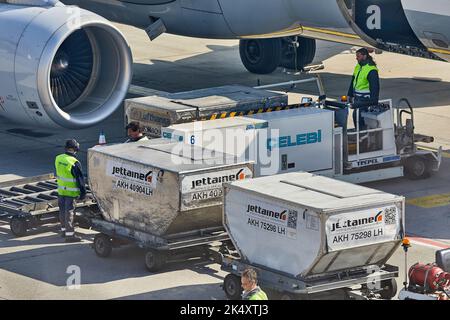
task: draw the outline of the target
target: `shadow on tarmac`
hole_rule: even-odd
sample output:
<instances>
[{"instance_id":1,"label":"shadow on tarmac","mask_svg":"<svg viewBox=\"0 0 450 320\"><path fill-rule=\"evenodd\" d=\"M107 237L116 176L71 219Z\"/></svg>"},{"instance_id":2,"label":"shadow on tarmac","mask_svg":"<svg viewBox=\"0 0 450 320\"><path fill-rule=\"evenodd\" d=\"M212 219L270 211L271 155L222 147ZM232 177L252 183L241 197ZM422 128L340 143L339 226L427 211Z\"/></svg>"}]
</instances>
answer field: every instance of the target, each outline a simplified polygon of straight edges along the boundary
<instances>
[{"instance_id":1,"label":"shadow on tarmac","mask_svg":"<svg viewBox=\"0 0 450 320\"><path fill-rule=\"evenodd\" d=\"M223 291L220 284L203 284L201 285L193 285L181 286L139 294L126 296L117 298L112 300L166 300L169 296L171 300L222 300L226 299L225 293ZM214 292L214 296L211 296L211 292Z\"/></svg>"},{"instance_id":2,"label":"shadow on tarmac","mask_svg":"<svg viewBox=\"0 0 450 320\"><path fill-rule=\"evenodd\" d=\"M55 224L51 225L46 225L31 229L28 230L25 236L21 237L17 237L12 234L8 225L0 225L0 248L7 248L19 246L27 246L48 245L62 243L64 243L64 239L61 237L59 232L60 228L60 224ZM82 237L85 240L89 241L93 241L95 235L89 235L83 234Z\"/></svg>"},{"instance_id":3,"label":"shadow on tarmac","mask_svg":"<svg viewBox=\"0 0 450 320\"><path fill-rule=\"evenodd\" d=\"M59 234L51 234L47 233L33 237L32 233L27 237L17 238L7 232L9 228L0 225L0 252L6 252L0 254L0 269L5 270L57 286L65 286L68 276L66 272L67 268L74 265L80 267L82 274L82 285L99 284L131 278L142 278L161 273L188 269L198 274L206 274L222 281L222 277L218 275L216 271L208 266L213 262L200 258L195 258L187 260L171 260L160 272L152 273L146 269L144 261L144 250L131 245L114 249L110 257L106 258L98 257L92 247L93 234L89 235L78 233L84 241L80 243L66 244ZM20 250L11 252L12 247ZM52 228L48 227L46 231Z\"/></svg>"}]
</instances>

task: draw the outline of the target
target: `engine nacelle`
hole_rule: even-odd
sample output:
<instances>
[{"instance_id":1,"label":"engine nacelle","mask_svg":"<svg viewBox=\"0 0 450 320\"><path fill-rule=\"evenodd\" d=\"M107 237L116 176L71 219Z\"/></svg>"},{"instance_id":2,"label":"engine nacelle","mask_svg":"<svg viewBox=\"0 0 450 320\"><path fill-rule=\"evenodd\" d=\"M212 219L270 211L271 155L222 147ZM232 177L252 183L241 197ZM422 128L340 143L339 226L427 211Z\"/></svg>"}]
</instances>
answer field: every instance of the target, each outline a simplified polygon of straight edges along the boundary
<instances>
[{"instance_id":1,"label":"engine nacelle","mask_svg":"<svg viewBox=\"0 0 450 320\"><path fill-rule=\"evenodd\" d=\"M121 104L127 93L132 78L132 60L130 48L120 31L105 19L89 11L69 6L57 2L53 6L32 6L0 4L0 89L0 115L17 122L33 126L78 129L93 125L103 120L113 113Z\"/></svg>"}]
</instances>

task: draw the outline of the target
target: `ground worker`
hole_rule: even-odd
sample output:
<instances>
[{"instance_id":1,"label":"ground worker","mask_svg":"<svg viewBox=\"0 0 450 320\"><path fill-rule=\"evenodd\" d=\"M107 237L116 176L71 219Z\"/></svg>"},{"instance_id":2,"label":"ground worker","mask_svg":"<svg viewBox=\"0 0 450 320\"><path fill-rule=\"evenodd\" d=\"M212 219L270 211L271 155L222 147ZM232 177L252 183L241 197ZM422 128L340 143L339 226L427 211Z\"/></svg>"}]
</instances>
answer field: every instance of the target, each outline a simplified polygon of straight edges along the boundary
<instances>
[{"instance_id":1,"label":"ground worker","mask_svg":"<svg viewBox=\"0 0 450 320\"><path fill-rule=\"evenodd\" d=\"M249 268L244 271L241 276L241 285L243 289L242 300L269 300L266 294L257 284L257 272L253 269Z\"/></svg>"},{"instance_id":2,"label":"ground worker","mask_svg":"<svg viewBox=\"0 0 450 320\"><path fill-rule=\"evenodd\" d=\"M85 199L86 191L85 184L83 176L81 164L75 157L76 154L79 150L80 144L74 139L66 140L65 147L65 153L57 156L55 160L55 165L58 189L58 204L60 213L61 231L66 242L78 242L82 240L75 235L74 224L74 218L75 202L77 198L81 200Z\"/></svg>"},{"instance_id":3,"label":"ground worker","mask_svg":"<svg viewBox=\"0 0 450 320\"><path fill-rule=\"evenodd\" d=\"M358 120L360 130L365 130L366 128L364 120L361 116L361 112L367 111L368 107L378 104L380 88L378 67L366 48L361 48L356 53L356 57L358 64L356 65L348 93L348 97L350 97L353 107L353 120L355 128L358 126L356 124ZM357 119L357 114L356 109L359 109L359 119Z\"/></svg>"},{"instance_id":4,"label":"ground worker","mask_svg":"<svg viewBox=\"0 0 450 320\"><path fill-rule=\"evenodd\" d=\"M124 142L126 143L149 140L143 133L139 122L135 121L132 122L131 122L126 126L127 134L129 138L129 139Z\"/></svg>"}]
</instances>

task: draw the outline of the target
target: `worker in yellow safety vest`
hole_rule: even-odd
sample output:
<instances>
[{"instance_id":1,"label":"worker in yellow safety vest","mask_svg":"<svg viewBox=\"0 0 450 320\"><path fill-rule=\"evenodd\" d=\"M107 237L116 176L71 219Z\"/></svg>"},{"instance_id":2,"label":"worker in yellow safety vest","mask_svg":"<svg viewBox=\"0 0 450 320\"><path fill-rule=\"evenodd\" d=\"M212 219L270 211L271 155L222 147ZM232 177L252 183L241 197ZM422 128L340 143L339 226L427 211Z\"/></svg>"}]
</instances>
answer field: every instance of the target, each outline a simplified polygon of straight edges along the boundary
<instances>
[{"instance_id":1,"label":"worker in yellow safety vest","mask_svg":"<svg viewBox=\"0 0 450 320\"><path fill-rule=\"evenodd\" d=\"M244 271L241 276L241 285L243 289L242 300L269 300L266 294L257 284L257 272L253 269L249 268Z\"/></svg>"},{"instance_id":2,"label":"worker in yellow safety vest","mask_svg":"<svg viewBox=\"0 0 450 320\"><path fill-rule=\"evenodd\" d=\"M353 113L353 121L356 129L356 124L358 120L360 130L365 130L366 126L364 120L361 116L361 112L366 112L369 106L373 106L378 104L380 89L379 75L377 66L374 60L365 47L356 51L356 59L358 63L355 68L349 90L348 91L348 95L353 101L352 105L354 110ZM356 109L359 109L359 119L357 119L357 114Z\"/></svg>"},{"instance_id":3,"label":"worker in yellow safety vest","mask_svg":"<svg viewBox=\"0 0 450 320\"><path fill-rule=\"evenodd\" d=\"M61 229L62 235L65 239L66 242L78 242L82 240L75 235L74 224L74 217L75 203L77 199L83 200L86 195L86 191L81 164L75 156L80 147L79 143L74 139L66 140L65 149L65 153L58 155L55 159L55 165L58 189L58 203L60 215Z\"/></svg>"}]
</instances>

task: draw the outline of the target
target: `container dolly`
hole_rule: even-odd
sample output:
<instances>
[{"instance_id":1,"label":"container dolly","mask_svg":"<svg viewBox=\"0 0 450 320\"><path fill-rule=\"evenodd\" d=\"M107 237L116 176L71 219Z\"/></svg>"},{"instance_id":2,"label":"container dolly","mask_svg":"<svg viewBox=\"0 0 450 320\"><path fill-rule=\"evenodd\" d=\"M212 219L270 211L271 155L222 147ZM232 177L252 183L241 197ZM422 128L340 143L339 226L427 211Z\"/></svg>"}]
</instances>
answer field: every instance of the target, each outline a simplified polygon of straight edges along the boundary
<instances>
[{"instance_id":1,"label":"container dolly","mask_svg":"<svg viewBox=\"0 0 450 320\"><path fill-rule=\"evenodd\" d=\"M397 289L397 284L395 278L399 276L398 267L386 264L381 268L374 266L370 266L358 269L350 270L344 270L337 272L325 274L320 274L305 278L297 277L275 270L262 266L252 264L240 259L234 254L221 254L221 269L229 273L224 279L223 288L227 297L232 300L237 300L241 299L241 284L240 280L242 272L248 268L253 268L258 273L258 284L269 294L269 299L294 300L329 299L333 297L345 300L362 300L377 299L379 295L383 299L391 299L396 295ZM359 293L351 287L360 286Z\"/></svg>"},{"instance_id":2,"label":"container dolly","mask_svg":"<svg viewBox=\"0 0 450 320\"><path fill-rule=\"evenodd\" d=\"M106 221L98 216L90 220L91 229L99 232L94 238L92 246L97 256L105 258L111 255L113 248L117 248L124 245L134 244L138 247L147 250L144 257L145 265L149 271L154 272L162 270L171 257L183 258L204 257L209 256L210 252L209 248L230 240L223 227L214 227L194 230L192 231L160 236L130 228L118 223Z\"/></svg>"},{"instance_id":3,"label":"container dolly","mask_svg":"<svg viewBox=\"0 0 450 320\"><path fill-rule=\"evenodd\" d=\"M28 230L45 225L59 222L59 213L57 187L56 179L52 173L43 175L9 181L0 184L0 222L9 223L11 231L15 237L20 237L25 236ZM82 201L77 201L76 210L80 211L95 206L95 202L88 188L86 198ZM83 223L81 216L77 212L76 221Z\"/></svg>"}]
</instances>

